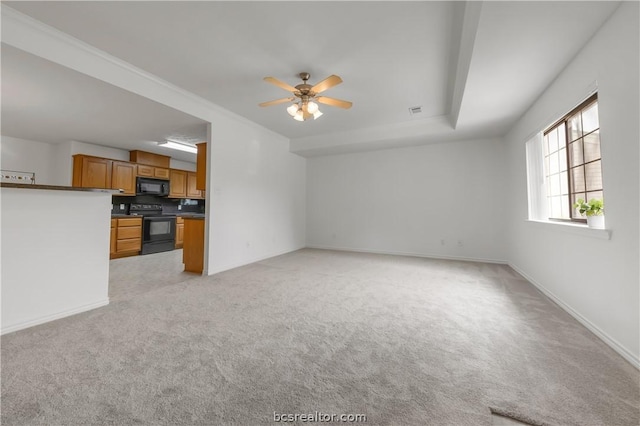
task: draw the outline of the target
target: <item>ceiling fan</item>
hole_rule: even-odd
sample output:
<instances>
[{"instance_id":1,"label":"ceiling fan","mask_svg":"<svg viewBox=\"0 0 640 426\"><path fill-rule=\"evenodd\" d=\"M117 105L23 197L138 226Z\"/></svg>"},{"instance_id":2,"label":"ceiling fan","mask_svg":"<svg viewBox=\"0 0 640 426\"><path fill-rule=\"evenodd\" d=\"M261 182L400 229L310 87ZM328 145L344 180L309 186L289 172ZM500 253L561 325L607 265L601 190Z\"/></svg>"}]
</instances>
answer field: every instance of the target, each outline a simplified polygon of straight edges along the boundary
<instances>
[{"instance_id":1,"label":"ceiling fan","mask_svg":"<svg viewBox=\"0 0 640 426\"><path fill-rule=\"evenodd\" d=\"M324 96L318 96L318 94L343 82L338 75L332 75L312 86L306 82L310 79L310 73L303 72L298 75L304 82L294 87L273 77L265 77L264 80L290 92L295 96L264 102L259 104L260 107L264 107L289 102L294 102L287 108L287 112L297 121L304 121L312 117L316 119L322 115L316 102L327 105L341 108L348 109L352 106L352 102L337 99Z\"/></svg>"}]
</instances>

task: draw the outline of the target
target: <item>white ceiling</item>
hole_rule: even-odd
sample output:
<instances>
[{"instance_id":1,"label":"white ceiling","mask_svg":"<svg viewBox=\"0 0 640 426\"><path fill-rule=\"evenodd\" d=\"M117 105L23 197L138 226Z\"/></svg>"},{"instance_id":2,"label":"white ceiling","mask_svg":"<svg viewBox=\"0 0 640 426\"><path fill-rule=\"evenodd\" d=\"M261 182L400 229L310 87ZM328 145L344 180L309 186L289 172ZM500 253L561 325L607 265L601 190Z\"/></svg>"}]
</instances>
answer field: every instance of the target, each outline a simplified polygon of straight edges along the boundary
<instances>
[{"instance_id":1,"label":"white ceiling","mask_svg":"<svg viewBox=\"0 0 640 426\"><path fill-rule=\"evenodd\" d=\"M307 155L393 146L403 139L416 143L504 134L613 12L620 2L393 2L100 2L47 2L3 2L22 12L291 139L292 151ZM354 101L350 110L321 106L325 115L316 121L296 122L285 113L286 104L264 108L257 107L258 103L287 96L287 92L261 80L270 75L295 86L298 72L310 71L312 84L333 73L342 77L343 83L324 92L328 96ZM423 114L411 116L407 108L422 105ZM77 107L66 104L70 117L75 117ZM105 95L98 101L107 109L110 98ZM140 112L143 117L155 113L151 102L147 113ZM139 127L149 125L140 117ZM3 53L2 73L4 81L5 61Z\"/></svg>"},{"instance_id":2,"label":"white ceiling","mask_svg":"<svg viewBox=\"0 0 640 426\"><path fill-rule=\"evenodd\" d=\"M70 140L74 140L129 150L137 149L169 155L180 160L194 162L196 155L157 146L157 142L169 137L184 141L193 142L206 140L206 122L155 102L4 44L1 51L2 68L2 109L1 114L3 135L56 144Z\"/></svg>"}]
</instances>

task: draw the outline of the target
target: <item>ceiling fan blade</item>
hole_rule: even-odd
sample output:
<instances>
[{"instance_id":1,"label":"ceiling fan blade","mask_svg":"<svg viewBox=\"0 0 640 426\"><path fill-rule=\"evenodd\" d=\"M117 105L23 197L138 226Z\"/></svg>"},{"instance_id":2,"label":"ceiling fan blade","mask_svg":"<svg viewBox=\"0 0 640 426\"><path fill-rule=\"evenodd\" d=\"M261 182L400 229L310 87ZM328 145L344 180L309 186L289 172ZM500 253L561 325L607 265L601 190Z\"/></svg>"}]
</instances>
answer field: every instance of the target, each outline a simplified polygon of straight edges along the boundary
<instances>
[{"instance_id":1,"label":"ceiling fan blade","mask_svg":"<svg viewBox=\"0 0 640 426\"><path fill-rule=\"evenodd\" d=\"M316 97L315 99L320 103L336 107L347 109L351 108L352 104L352 102L337 99L328 97L320 96L322 97Z\"/></svg>"},{"instance_id":2,"label":"ceiling fan blade","mask_svg":"<svg viewBox=\"0 0 640 426\"><path fill-rule=\"evenodd\" d=\"M259 104L260 107L265 107L284 103L289 102L295 100L295 97L291 97L289 98L283 98L275 100L264 102Z\"/></svg>"},{"instance_id":3,"label":"ceiling fan blade","mask_svg":"<svg viewBox=\"0 0 640 426\"><path fill-rule=\"evenodd\" d=\"M273 77L266 77L265 76L264 81L271 83L283 89L293 93L297 91L298 90L294 87L277 79Z\"/></svg>"},{"instance_id":4,"label":"ceiling fan blade","mask_svg":"<svg viewBox=\"0 0 640 426\"><path fill-rule=\"evenodd\" d=\"M311 91L317 94L326 90L341 83L342 83L342 79L336 75L331 75L325 79L315 85L311 89Z\"/></svg>"}]
</instances>

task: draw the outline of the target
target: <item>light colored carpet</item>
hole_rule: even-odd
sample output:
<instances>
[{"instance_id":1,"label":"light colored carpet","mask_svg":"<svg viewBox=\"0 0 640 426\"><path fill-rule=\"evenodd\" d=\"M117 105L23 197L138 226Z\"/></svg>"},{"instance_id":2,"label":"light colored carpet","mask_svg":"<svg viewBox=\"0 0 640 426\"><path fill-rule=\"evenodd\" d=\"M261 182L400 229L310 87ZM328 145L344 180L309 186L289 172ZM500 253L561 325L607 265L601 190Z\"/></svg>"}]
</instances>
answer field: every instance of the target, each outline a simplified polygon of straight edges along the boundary
<instances>
[{"instance_id":1,"label":"light colored carpet","mask_svg":"<svg viewBox=\"0 0 640 426\"><path fill-rule=\"evenodd\" d=\"M106 307L11 334L2 337L2 425L85 425L89 424L242 425L272 424L273 413L363 413L370 425L492 425L491 407L500 407L552 425L639 425L639 372L508 267L500 265L305 249L209 277L196 277L184 282L131 292L131 299L117 300Z\"/></svg>"}]
</instances>

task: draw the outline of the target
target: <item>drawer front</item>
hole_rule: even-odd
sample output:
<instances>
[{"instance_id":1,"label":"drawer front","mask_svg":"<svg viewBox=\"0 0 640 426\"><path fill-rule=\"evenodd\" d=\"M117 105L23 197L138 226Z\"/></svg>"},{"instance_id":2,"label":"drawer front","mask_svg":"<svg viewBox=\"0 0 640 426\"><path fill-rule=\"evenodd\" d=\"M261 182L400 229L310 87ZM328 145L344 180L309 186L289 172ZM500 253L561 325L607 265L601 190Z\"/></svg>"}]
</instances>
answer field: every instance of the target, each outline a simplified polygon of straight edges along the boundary
<instances>
[{"instance_id":1,"label":"drawer front","mask_svg":"<svg viewBox=\"0 0 640 426\"><path fill-rule=\"evenodd\" d=\"M140 225L135 227L117 227L117 238L118 240L138 238L139 240L141 237L141 229Z\"/></svg>"},{"instance_id":2,"label":"drawer front","mask_svg":"<svg viewBox=\"0 0 640 426\"><path fill-rule=\"evenodd\" d=\"M139 226L143 225L142 224L142 218L141 217L137 218L119 218L118 221L118 227Z\"/></svg>"},{"instance_id":3,"label":"drawer front","mask_svg":"<svg viewBox=\"0 0 640 426\"><path fill-rule=\"evenodd\" d=\"M116 252L119 253L121 252L138 251L141 249L141 238L133 238L135 239L117 240L116 245Z\"/></svg>"},{"instance_id":4,"label":"drawer front","mask_svg":"<svg viewBox=\"0 0 640 426\"><path fill-rule=\"evenodd\" d=\"M145 165L142 165L138 164L138 173L137 171L138 176L151 177L155 176L154 175L154 167Z\"/></svg>"},{"instance_id":5,"label":"drawer front","mask_svg":"<svg viewBox=\"0 0 640 426\"><path fill-rule=\"evenodd\" d=\"M154 170L154 177L158 178L169 179L170 173L169 174L169 169L161 168L157 168L157 166Z\"/></svg>"}]
</instances>

